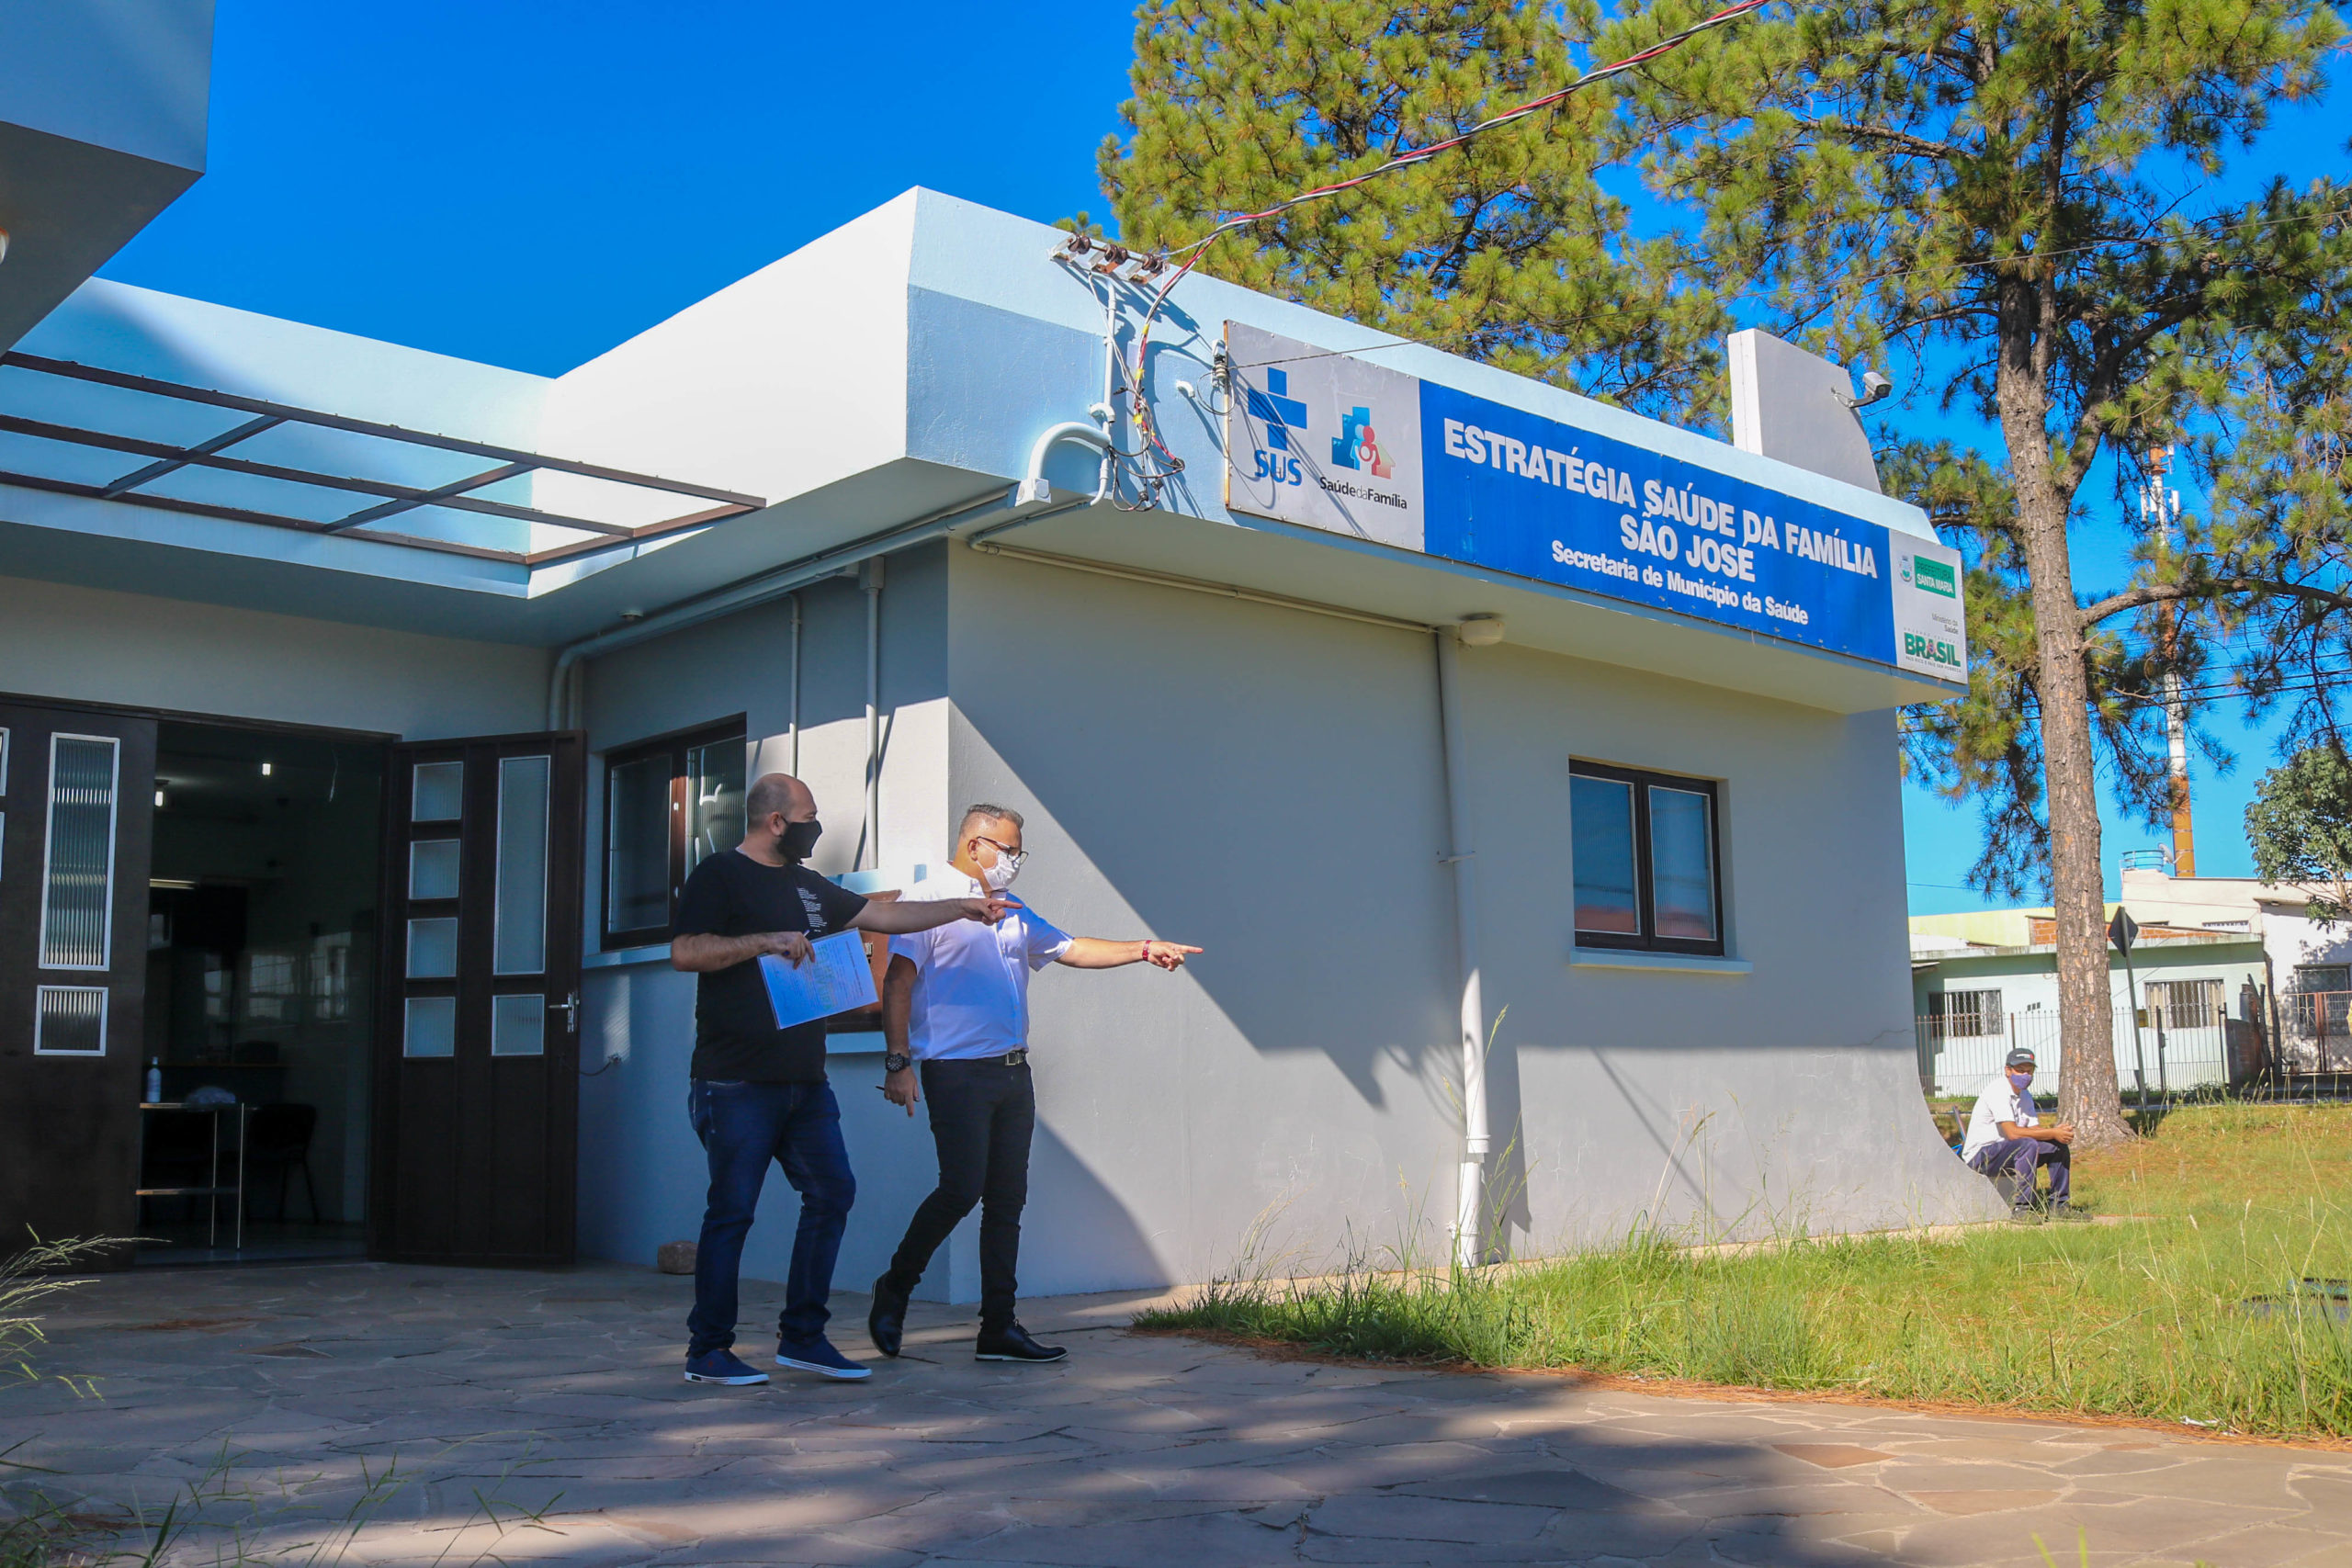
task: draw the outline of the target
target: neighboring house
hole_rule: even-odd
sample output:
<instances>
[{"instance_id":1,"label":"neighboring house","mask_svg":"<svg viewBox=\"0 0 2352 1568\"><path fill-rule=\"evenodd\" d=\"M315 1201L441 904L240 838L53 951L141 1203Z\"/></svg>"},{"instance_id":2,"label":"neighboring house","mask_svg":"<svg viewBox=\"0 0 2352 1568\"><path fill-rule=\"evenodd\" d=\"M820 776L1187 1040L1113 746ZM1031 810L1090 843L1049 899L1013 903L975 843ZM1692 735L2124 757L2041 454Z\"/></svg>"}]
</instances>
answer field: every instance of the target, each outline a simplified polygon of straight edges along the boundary
<instances>
[{"instance_id":1,"label":"neighboring house","mask_svg":"<svg viewBox=\"0 0 2352 1568\"><path fill-rule=\"evenodd\" d=\"M209 1088L252 1108L267 1175L318 1189L317 1231L273 1230L274 1190L245 1238L446 1263L639 1259L696 1228L706 1172L684 1110L695 983L665 962L672 907L687 869L740 834L746 780L774 768L808 777L828 824L817 866L869 889L905 886L944 858L957 807L978 798L1028 813L1026 899L1072 931L1188 939L1207 950L1184 974L1038 978L1034 1025L1041 1106L1023 1282L1041 1292L1198 1280L1231 1266L1261 1223L1314 1265L1366 1235L1442 1251L1462 1205L1473 1256L1546 1250L1649 1225L1755 1235L1990 1216L1989 1189L1948 1157L1917 1100L1894 917L1904 908L1896 709L1962 689L1956 559L1914 508L1878 493L1840 371L1765 339L1732 344L1741 449L1195 274L1156 313L1138 389L1124 384L1159 284L1045 226L916 190L559 377L542 378L106 282L83 282L0 361L0 1219L9 1233L203 1235L203 1200L133 1201L136 1185L203 1186L205 1156L246 1112L170 1110ZM932 1178L928 1135L883 1100L870 1021L836 1034L835 1078L861 1186L842 1278L868 1279ZM775 1181L746 1268L780 1278L794 1200ZM932 1286L970 1300L977 1252L965 1236ZM1157 494L1140 489L1136 400L1154 412ZM1810 422L1805 468L1765 456Z\"/></svg>"},{"instance_id":2,"label":"neighboring house","mask_svg":"<svg viewBox=\"0 0 2352 1568\"><path fill-rule=\"evenodd\" d=\"M2126 864L2119 899L2105 906L2107 918L2127 908L2142 930L2130 964L2109 953L2119 1077L2128 1088L2142 1070L2152 1087L2241 1083L2267 1069L2286 1074L2352 1070L2352 1039L2347 1039L2347 1004L2352 1004L2352 927L2325 928L2309 916L2307 893L2247 878L2175 877L2157 870ZM1911 918L1914 993L1923 1077L1936 1093L1960 1093L1992 1070L2007 1043L2054 1041L2056 1002L2052 910L2046 907ZM2132 974L2142 986L2135 1003L2124 996ZM2135 1005L2140 1027L2136 1042L2132 1028Z\"/></svg>"},{"instance_id":3,"label":"neighboring house","mask_svg":"<svg viewBox=\"0 0 2352 1568\"><path fill-rule=\"evenodd\" d=\"M2182 932L2158 926L2143 929L2130 971L2120 960L2110 966L2114 1049L2119 1080L2129 1091L2143 1081L2150 1092L2242 1082L2259 1067L2264 975L2261 942L2245 936ZM1938 1096L1973 1095L1997 1071L2007 1050L2021 1044L2036 1050L2047 1088L2061 1071L2054 948L2048 941L1999 946L1914 931L1912 942L1914 1006L1923 1084ZM2131 976L2138 981L2137 998L2126 996ZM2039 922L2019 910L2029 927Z\"/></svg>"}]
</instances>

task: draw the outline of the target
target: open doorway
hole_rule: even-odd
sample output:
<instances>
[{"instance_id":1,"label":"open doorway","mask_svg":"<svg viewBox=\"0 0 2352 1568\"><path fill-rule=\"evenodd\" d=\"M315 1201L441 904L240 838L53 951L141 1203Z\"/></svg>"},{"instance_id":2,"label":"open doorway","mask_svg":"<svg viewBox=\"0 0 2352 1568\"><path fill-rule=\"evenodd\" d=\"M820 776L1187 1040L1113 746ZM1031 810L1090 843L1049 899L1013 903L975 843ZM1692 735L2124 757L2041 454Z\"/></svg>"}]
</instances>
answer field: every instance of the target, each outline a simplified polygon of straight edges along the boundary
<instances>
[{"instance_id":1,"label":"open doorway","mask_svg":"<svg viewBox=\"0 0 2352 1568\"><path fill-rule=\"evenodd\" d=\"M364 1253L384 781L388 747L346 738L166 719L157 726L142 1068L142 1154L140 1263L258 1260Z\"/></svg>"}]
</instances>

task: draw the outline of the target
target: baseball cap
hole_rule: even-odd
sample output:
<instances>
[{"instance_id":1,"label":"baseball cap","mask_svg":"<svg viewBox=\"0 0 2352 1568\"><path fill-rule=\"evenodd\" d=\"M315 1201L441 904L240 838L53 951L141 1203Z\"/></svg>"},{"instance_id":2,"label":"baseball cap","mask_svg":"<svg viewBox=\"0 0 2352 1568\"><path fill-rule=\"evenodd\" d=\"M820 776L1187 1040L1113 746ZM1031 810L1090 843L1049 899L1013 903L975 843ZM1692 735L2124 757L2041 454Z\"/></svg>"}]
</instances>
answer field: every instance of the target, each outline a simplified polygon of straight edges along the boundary
<instances>
[{"instance_id":1,"label":"baseball cap","mask_svg":"<svg viewBox=\"0 0 2352 1568\"><path fill-rule=\"evenodd\" d=\"M2011 1068L2022 1067L2030 1070L2037 1066L2034 1052L2029 1048L2018 1047L2009 1051L2005 1059L2005 1066Z\"/></svg>"}]
</instances>

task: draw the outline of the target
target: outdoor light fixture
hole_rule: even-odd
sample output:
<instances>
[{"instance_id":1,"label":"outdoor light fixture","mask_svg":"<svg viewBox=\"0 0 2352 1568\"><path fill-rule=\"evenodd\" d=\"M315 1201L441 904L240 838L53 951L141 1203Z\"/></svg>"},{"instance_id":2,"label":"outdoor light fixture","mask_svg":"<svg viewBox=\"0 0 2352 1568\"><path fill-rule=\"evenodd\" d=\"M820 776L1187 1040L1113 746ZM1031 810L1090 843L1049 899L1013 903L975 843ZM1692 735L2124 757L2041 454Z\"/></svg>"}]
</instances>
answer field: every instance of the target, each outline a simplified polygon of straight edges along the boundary
<instances>
[{"instance_id":1,"label":"outdoor light fixture","mask_svg":"<svg viewBox=\"0 0 2352 1568\"><path fill-rule=\"evenodd\" d=\"M155 784L153 801L155 808L162 809L165 805L165 786L169 782L159 778Z\"/></svg>"},{"instance_id":2,"label":"outdoor light fixture","mask_svg":"<svg viewBox=\"0 0 2352 1568\"><path fill-rule=\"evenodd\" d=\"M271 777L273 771L273 764L269 761L266 761L260 763L261 777Z\"/></svg>"},{"instance_id":3,"label":"outdoor light fixture","mask_svg":"<svg viewBox=\"0 0 2352 1568\"><path fill-rule=\"evenodd\" d=\"M1505 640L1507 626L1505 619L1501 615L1493 613L1473 613L1463 617L1457 627L1457 636L1464 647L1479 648L1493 646Z\"/></svg>"}]
</instances>

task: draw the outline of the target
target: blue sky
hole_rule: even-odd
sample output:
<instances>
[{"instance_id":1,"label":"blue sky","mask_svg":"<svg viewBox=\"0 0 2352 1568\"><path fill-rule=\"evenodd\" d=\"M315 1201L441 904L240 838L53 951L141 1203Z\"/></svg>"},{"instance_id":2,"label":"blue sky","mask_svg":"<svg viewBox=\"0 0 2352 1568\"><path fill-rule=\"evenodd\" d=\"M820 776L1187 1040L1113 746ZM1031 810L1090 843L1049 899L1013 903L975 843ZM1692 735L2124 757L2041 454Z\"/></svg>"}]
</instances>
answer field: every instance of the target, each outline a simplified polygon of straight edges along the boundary
<instances>
[{"instance_id":1,"label":"blue sky","mask_svg":"<svg viewBox=\"0 0 2352 1568\"><path fill-rule=\"evenodd\" d=\"M1103 209L1092 159L1126 95L1133 22L1118 0L1031 0L1017 6L920 0L852 7L783 0L412 0L385 7L219 0L208 175L104 270L119 280L527 370L559 373L912 186L926 186L1046 221ZM1984 907L1961 883L1978 849L1974 812L1906 789L1907 875L1916 913ZM2195 774L2200 872L2223 875L2251 871L2238 823L2270 743L2216 713L2212 728L2242 759L2233 777ZM2341 164L2341 114L2322 110L2262 149L2322 146ZM2085 587L2120 581L2117 531L2093 528L2083 540ZM2117 855L2161 838L2109 812L2109 886ZM2232 186L2247 189L2267 161L2258 154Z\"/></svg>"}]
</instances>

